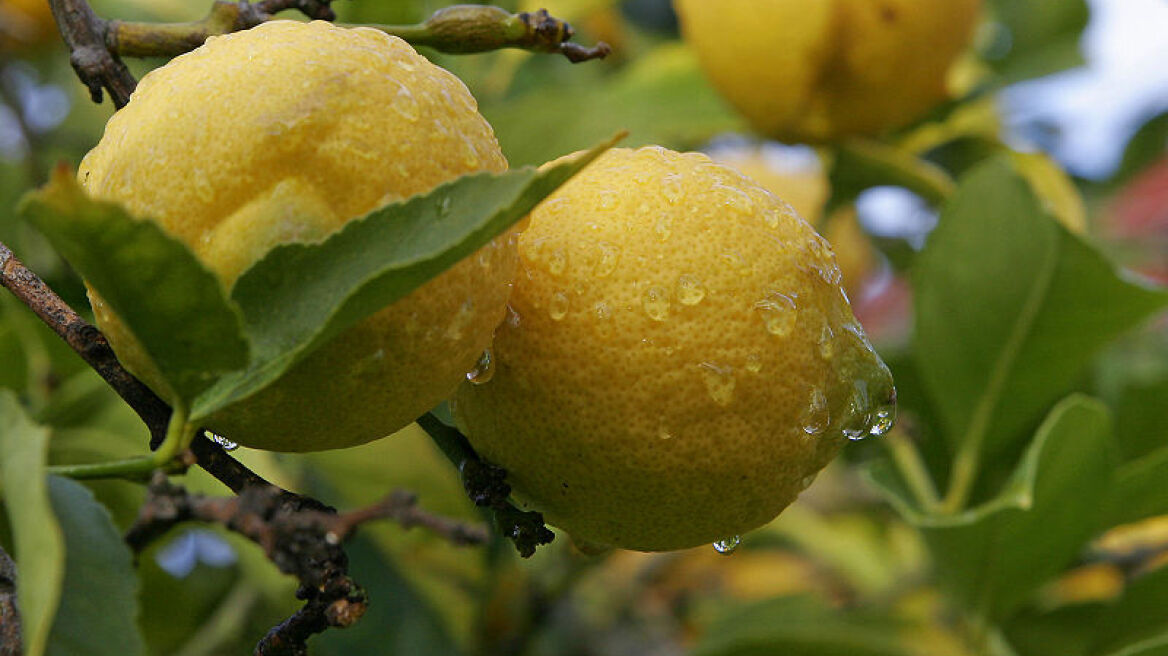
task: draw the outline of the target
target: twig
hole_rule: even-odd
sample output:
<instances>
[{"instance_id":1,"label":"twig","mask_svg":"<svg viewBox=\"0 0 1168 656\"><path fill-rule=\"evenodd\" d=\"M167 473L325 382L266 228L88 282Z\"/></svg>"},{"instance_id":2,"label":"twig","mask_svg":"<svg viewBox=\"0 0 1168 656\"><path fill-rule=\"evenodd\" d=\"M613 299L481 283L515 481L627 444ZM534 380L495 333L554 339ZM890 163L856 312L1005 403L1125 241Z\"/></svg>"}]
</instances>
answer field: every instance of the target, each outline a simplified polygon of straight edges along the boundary
<instances>
[{"instance_id":1,"label":"twig","mask_svg":"<svg viewBox=\"0 0 1168 656\"><path fill-rule=\"evenodd\" d=\"M384 500L367 508L341 514L323 506L289 506L287 497L277 488L266 486L248 487L237 497L220 498L189 494L186 490L173 484L161 472L156 474L148 489L148 496L125 540L136 553L178 523L193 520L220 524L258 544L282 572L296 576L301 583L297 595L307 603L295 614L271 630L256 648L255 654L266 656L306 653L305 640L329 627L346 627L358 621L368 604L364 592L347 574L348 560L340 546L361 524L378 519L393 519L406 528L422 525L457 545L483 544L489 538L485 527L468 525L429 513L418 507L416 496L404 491L395 491Z\"/></svg>"},{"instance_id":2,"label":"twig","mask_svg":"<svg viewBox=\"0 0 1168 656\"><path fill-rule=\"evenodd\" d=\"M71 61L81 81L89 88L94 101L100 103L103 89L107 89L117 109L127 104L136 82L119 57L173 57L197 48L211 36L246 30L273 19L281 11L293 9L311 18L331 21L336 18L328 0L263 0L251 3L216 0L202 20L179 23L161 23L109 20L98 17L86 0L49 0L62 35L71 53ZM493 6L460 5L440 10L420 25L367 25L404 39L415 45L431 47L447 53L477 53L515 47L535 52L561 54L574 63L603 58L612 51L603 41L590 48L569 41L575 33L569 24L551 16L544 10L514 14Z\"/></svg>"},{"instance_id":3,"label":"twig","mask_svg":"<svg viewBox=\"0 0 1168 656\"><path fill-rule=\"evenodd\" d=\"M490 509L497 528L503 535L512 540L519 554L525 558L532 556L538 546L550 543L556 535L545 526L542 513L519 510L507 500L512 489L506 482L506 471L481 459L474 451L464 435L446 424L429 412L418 419L417 423L427 432L447 457L458 469L468 496L478 506Z\"/></svg>"},{"instance_id":4,"label":"twig","mask_svg":"<svg viewBox=\"0 0 1168 656\"><path fill-rule=\"evenodd\" d=\"M17 604L17 574L15 565L6 552L0 546L0 656L21 656L22 646L21 622Z\"/></svg>"}]
</instances>

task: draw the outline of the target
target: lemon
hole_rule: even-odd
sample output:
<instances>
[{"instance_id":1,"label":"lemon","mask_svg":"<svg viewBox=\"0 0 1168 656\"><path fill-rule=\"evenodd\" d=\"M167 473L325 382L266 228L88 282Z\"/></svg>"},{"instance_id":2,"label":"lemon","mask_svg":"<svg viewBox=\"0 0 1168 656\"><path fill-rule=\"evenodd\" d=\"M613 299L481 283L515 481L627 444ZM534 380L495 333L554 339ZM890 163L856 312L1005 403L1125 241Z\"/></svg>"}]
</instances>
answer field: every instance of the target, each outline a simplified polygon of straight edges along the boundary
<instances>
[{"instance_id":1,"label":"lemon","mask_svg":"<svg viewBox=\"0 0 1168 656\"><path fill-rule=\"evenodd\" d=\"M507 167L491 128L478 112L475 100L457 78L420 56L406 42L370 28L346 29L322 22L275 21L238 34L210 38L205 45L144 76L128 105L111 119L100 143L84 158L78 176L91 194L119 202L137 215L153 220L182 241L230 287L241 272L278 243L319 239L369 210L428 190L459 175L483 170L502 171ZM206 420L206 427L243 445L281 451L304 451L349 446L388 435L450 395L489 341L503 314L517 255L505 235L401 300L350 329L302 361L271 386ZM173 396L133 337L99 298L91 294L97 321L126 367L168 400Z\"/></svg>"},{"instance_id":2,"label":"lemon","mask_svg":"<svg viewBox=\"0 0 1168 656\"><path fill-rule=\"evenodd\" d=\"M0 0L0 52L11 51L34 48L56 39L57 33L54 18L47 0Z\"/></svg>"},{"instance_id":3,"label":"lemon","mask_svg":"<svg viewBox=\"0 0 1168 656\"><path fill-rule=\"evenodd\" d=\"M582 544L650 551L677 549L718 541L731 546L734 536L768 522L796 497L847 440L886 431L892 419L894 393L889 372L869 344L840 287L841 274L829 245L790 206L735 170L712 162L706 155L649 148L609 151L536 208L519 239L520 264L507 318L496 332L491 362L457 392L454 412L472 444L486 459L506 468L518 501L538 510Z\"/></svg>"},{"instance_id":4,"label":"lemon","mask_svg":"<svg viewBox=\"0 0 1168 656\"><path fill-rule=\"evenodd\" d=\"M850 135L872 135L905 125L947 98L946 74L970 41L980 10L981 0L725 0L674 0L686 41L696 50L705 70L716 87L761 133L788 142L824 142Z\"/></svg>"}]
</instances>

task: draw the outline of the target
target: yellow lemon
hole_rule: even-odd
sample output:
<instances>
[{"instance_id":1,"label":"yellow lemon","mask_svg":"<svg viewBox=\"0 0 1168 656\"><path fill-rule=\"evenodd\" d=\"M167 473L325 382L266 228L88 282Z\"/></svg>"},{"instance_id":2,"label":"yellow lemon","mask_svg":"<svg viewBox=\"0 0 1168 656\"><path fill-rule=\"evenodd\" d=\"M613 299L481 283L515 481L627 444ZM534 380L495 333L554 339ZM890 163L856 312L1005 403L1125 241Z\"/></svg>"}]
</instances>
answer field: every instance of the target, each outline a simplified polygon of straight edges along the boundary
<instances>
[{"instance_id":1,"label":"yellow lemon","mask_svg":"<svg viewBox=\"0 0 1168 656\"><path fill-rule=\"evenodd\" d=\"M218 38L143 77L128 106L111 118L101 142L84 159L78 175L90 194L120 202L135 214L153 220L182 241L229 287L240 273L278 243L319 239L376 206L423 192L460 175L483 170L502 171L508 166L490 129L465 86L451 74L426 60L400 39L368 28L346 29L325 23L279 21ZM450 395L486 345L502 316L517 257L513 242L505 235L406 297L344 333L302 361L271 386L208 419L206 427L241 444L274 450L303 451L349 446L388 435ZM97 296L92 296L96 319L125 365L166 398L169 391L133 337Z\"/></svg>"},{"instance_id":2,"label":"yellow lemon","mask_svg":"<svg viewBox=\"0 0 1168 656\"><path fill-rule=\"evenodd\" d=\"M35 47L56 39L57 33L54 18L47 0L0 0L0 52L13 51Z\"/></svg>"},{"instance_id":3,"label":"yellow lemon","mask_svg":"<svg viewBox=\"0 0 1168 656\"><path fill-rule=\"evenodd\" d=\"M506 468L517 498L584 544L652 551L683 548L721 540L724 548L739 534L768 522L793 500L848 439L886 431L892 419L894 393L889 372L869 344L840 287L841 275L830 246L790 206L735 170L712 162L706 155L651 148L609 151L536 208L519 240L520 264L507 318L496 332L491 365L461 387L455 398L455 413L474 447L487 459Z\"/></svg>"},{"instance_id":4,"label":"yellow lemon","mask_svg":"<svg viewBox=\"0 0 1168 656\"><path fill-rule=\"evenodd\" d=\"M823 142L846 136L875 134L905 125L947 98L946 74L968 44L979 15L981 0L706 0L674 0L686 40L695 49L711 81L760 133L789 142Z\"/></svg>"}]
</instances>

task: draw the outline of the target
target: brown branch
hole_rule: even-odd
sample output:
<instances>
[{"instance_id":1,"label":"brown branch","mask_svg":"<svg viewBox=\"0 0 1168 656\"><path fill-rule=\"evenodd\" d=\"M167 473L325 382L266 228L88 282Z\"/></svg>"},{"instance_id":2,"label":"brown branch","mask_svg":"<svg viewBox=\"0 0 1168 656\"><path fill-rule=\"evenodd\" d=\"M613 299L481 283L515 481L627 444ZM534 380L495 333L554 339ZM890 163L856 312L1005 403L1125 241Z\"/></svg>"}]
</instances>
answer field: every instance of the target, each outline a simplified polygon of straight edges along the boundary
<instances>
[{"instance_id":1,"label":"brown branch","mask_svg":"<svg viewBox=\"0 0 1168 656\"><path fill-rule=\"evenodd\" d=\"M81 81L89 89L92 100L96 103L102 102L103 90L107 90L116 108L124 107L136 85L136 80L125 65L107 46L108 23L97 16L86 0L48 0L59 30L70 52L70 62Z\"/></svg>"},{"instance_id":2,"label":"brown branch","mask_svg":"<svg viewBox=\"0 0 1168 656\"><path fill-rule=\"evenodd\" d=\"M17 601L17 574L15 565L6 552L0 546L0 656L22 656L22 643L21 624Z\"/></svg>"},{"instance_id":3,"label":"brown branch","mask_svg":"<svg viewBox=\"0 0 1168 656\"><path fill-rule=\"evenodd\" d=\"M148 496L125 540L136 553L178 523L192 520L218 524L242 535L259 545L282 572L296 576L301 584L297 595L307 603L298 612L271 630L257 646L255 653L264 656L306 654L305 640L330 627L348 627L364 614L367 602L364 591L347 575L348 560L340 546L361 524L380 519L393 519L405 528L423 526L457 545L483 544L489 539L485 527L469 525L429 513L418 507L416 496L404 491L395 491L382 501L367 508L340 514L327 507L288 504L288 497L277 488L266 486L249 487L237 497L210 497L189 494L186 490L169 482L164 474L157 472L148 489Z\"/></svg>"}]
</instances>

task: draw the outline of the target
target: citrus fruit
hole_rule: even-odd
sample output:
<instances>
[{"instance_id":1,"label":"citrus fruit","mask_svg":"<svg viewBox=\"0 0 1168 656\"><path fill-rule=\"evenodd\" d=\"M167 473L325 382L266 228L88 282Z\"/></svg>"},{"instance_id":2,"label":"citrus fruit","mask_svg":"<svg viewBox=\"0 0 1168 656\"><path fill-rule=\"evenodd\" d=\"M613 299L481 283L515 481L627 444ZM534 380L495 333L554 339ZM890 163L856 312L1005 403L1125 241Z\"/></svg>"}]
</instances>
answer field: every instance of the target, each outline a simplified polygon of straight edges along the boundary
<instances>
[{"instance_id":1,"label":"citrus fruit","mask_svg":"<svg viewBox=\"0 0 1168 656\"><path fill-rule=\"evenodd\" d=\"M0 52L33 48L56 39L57 33L54 18L47 0L0 0Z\"/></svg>"},{"instance_id":2,"label":"citrus fruit","mask_svg":"<svg viewBox=\"0 0 1168 656\"><path fill-rule=\"evenodd\" d=\"M904 126L947 98L946 73L968 45L979 15L981 0L723 0L674 0L686 41L695 49L707 74L716 87L761 133L788 142L826 142L850 135L871 135Z\"/></svg>"},{"instance_id":3,"label":"citrus fruit","mask_svg":"<svg viewBox=\"0 0 1168 656\"><path fill-rule=\"evenodd\" d=\"M728 549L737 535L768 522L796 497L848 439L885 432L893 419L892 379L851 313L830 246L785 203L739 173L702 155L650 148L610 150L533 210L519 241L520 264L507 318L496 332L492 356L455 395L455 416L481 456L507 469L517 499L584 544L657 552L716 542Z\"/></svg>"},{"instance_id":4,"label":"citrus fruit","mask_svg":"<svg viewBox=\"0 0 1168 656\"><path fill-rule=\"evenodd\" d=\"M454 76L423 58L402 40L368 28L346 29L322 22L275 21L238 33L209 39L205 45L144 76L129 104L111 119L101 141L85 158L78 173L83 184L94 196L119 202L136 215L150 218L183 242L230 288L239 274L278 243L319 239L369 210L428 190L459 175L483 170L502 171L507 166L492 132L465 86ZM503 236L398 302L349 329L293 367L274 384L207 419L205 427L242 445L282 451L304 451L348 446L389 435L449 396L488 342L502 316L516 260L513 238ZM132 336L98 297L91 294L97 321L126 367L167 399L168 389Z\"/></svg>"}]
</instances>

